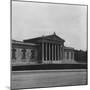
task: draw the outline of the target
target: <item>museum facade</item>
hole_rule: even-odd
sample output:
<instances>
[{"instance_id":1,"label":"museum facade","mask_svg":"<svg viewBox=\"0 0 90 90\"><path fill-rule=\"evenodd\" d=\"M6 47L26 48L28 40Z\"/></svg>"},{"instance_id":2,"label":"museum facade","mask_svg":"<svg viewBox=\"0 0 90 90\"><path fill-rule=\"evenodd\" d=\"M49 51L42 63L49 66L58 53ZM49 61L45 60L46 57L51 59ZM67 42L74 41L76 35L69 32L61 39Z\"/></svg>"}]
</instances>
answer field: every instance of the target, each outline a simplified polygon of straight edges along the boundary
<instances>
[{"instance_id":1,"label":"museum facade","mask_svg":"<svg viewBox=\"0 0 90 90\"><path fill-rule=\"evenodd\" d=\"M56 35L55 31L52 35L50 35L39 37L34 38L30 39L27 39L22 41L18 41L12 40L12 56L11 61L12 59L12 65L22 65L37 64L55 64L53 63L57 64L70 63L76 63L74 59L74 48L69 47L65 47L64 44L65 40Z\"/></svg>"}]
</instances>

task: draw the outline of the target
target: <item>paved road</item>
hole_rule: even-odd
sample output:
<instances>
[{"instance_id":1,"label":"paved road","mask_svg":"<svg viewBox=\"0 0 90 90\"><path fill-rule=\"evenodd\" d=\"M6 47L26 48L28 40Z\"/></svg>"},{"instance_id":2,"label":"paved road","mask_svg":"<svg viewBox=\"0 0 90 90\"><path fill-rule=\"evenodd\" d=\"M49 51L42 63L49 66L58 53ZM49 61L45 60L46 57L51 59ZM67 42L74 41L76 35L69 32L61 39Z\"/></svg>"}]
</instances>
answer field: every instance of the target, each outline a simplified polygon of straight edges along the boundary
<instances>
[{"instance_id":1,"label":"paved road","mask_svg":"<svg viewBox=\"0 0 90 90\"><path fill-rule=\"evenodd\" d=\"M12 72L12 80L11 84L12 82L12 87L13 89L18 88L26 88L41 87L45 87L56 86L60 86L65 85L63 86L68 85L82 85L86 84L86 77L87 79L86 74L86 70L82 69L84 70L60 70L54 71L56 70L50 71L45 70L47 71L33 71L25 72L27 71L23 72L25 71L21 72Z\"/></svg>"}]
</instances>

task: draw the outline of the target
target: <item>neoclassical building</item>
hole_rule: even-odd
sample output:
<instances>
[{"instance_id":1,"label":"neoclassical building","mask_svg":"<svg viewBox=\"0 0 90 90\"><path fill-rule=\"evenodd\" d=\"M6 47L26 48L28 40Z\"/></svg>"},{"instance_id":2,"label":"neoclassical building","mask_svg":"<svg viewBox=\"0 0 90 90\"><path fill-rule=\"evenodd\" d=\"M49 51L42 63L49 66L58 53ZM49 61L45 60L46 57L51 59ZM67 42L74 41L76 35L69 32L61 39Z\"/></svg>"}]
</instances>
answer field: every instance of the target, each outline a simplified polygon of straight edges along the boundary
<instances>
[{"instance_id":1,"label":"neoclassical building","mask_svg":"<svg viewBox=\"0 0 90 90\"><path fill-rule=\"evenodd\" d=\"M65 40L64 40L58 36L54 33L55 34L39 37L38 37L30 39L23 40L22 42L18 41L16 41L12 40L12 65L17 65L32 64L50 64L54 63L56 64L71 63L77 63L74 60L74 48L66 47L64 45Z\"/></svg>"}]
</instances>

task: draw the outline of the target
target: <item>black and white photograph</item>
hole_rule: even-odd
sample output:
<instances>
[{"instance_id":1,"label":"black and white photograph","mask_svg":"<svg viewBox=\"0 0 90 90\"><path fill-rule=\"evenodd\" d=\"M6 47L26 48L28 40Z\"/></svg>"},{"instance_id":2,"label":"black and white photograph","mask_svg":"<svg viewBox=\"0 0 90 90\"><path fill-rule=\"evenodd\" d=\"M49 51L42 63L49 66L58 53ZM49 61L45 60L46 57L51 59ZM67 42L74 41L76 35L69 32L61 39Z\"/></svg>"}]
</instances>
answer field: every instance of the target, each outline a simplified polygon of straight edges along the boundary
<instances>
[{"instance_id":1,"label":"black and white photograph","mask_svg":"<svg viewBox=\"0 0 90 90\"><path fill-rule=\"evenodd\" d=\"M12 0L11 3L11 54L11 88L12 90L23 89L42 88L51 87L61 87L70 86L87 85L88 78L87 74L88 68L88 62L87 58L88 54L88 40L87 36L88 32L88 5L78 4L55 3L53 2L44 2L34 1Z\"/></svg>"}]
</instances>

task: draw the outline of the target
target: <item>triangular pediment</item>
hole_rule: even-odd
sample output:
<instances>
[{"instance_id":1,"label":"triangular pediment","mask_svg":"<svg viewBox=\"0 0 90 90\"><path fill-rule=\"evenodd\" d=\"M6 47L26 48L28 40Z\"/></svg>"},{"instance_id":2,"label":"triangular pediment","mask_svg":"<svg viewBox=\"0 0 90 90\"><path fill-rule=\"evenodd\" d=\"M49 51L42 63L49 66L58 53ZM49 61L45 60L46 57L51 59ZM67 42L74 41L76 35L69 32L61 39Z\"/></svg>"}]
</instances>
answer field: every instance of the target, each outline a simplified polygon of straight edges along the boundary
<instances>
[{"instance_id":1,"label":"triangular pediment","mask_svg":"<svg viewBox=\"0 0 90 90\"><path fill-rule=\"evenodd\" d=\"M48 36L45 36L44 39L46 39L56 41L65 41L63 39L56 35L52 35Z\"/></svg>"},{"instance_id":2,"label":"triangular pediment","mask_svg":"<svg viewBox=\"0 0 90 90\"><path fill-rule=\"evenodd\" d=\"M24 40L24 42L31 42L36 43L34 42L39 43L43 41L43 40L49 42L49 41L60 42L65 42L65 40L61 38L54 33L55 34L45 36L33 38L31 39Z\"/></svg>"}]
</instances>

